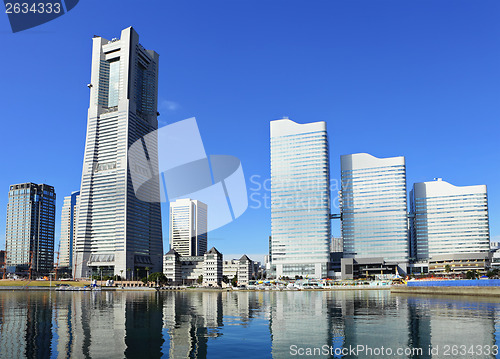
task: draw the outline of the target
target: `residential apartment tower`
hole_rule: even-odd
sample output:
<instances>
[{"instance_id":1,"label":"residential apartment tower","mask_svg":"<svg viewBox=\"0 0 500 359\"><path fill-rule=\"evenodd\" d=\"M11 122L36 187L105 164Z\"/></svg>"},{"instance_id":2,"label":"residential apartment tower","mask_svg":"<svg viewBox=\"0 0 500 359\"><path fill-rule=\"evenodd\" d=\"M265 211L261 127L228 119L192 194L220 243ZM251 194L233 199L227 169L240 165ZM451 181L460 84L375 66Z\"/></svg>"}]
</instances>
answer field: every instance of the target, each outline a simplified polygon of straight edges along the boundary
<instances>
[{"instance_id":1,"label":"residential apartment tower","mask_svg":"<svg viewBox=\"0 0 500 359\"><path fill-rule=\"evenodd\" d=\"M6 267L16 271L26 271L30 269L36 274L46 274L53 270L54 250L55 210L56 195L53 187L45 184L28 183L11 185L9 191L9 200L7 208L6 241Z\"/></svg>"}]
</instances>

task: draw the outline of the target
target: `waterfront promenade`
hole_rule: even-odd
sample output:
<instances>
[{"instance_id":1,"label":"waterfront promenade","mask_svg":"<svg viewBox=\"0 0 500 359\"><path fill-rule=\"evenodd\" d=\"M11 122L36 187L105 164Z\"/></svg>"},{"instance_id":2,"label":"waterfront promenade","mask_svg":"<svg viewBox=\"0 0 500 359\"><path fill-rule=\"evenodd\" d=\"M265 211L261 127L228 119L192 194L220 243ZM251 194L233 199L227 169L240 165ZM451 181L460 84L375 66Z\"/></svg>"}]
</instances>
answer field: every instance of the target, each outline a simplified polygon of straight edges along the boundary
<instances>
[{"instance_id":1,"label":"waterfront promenade","mask_svg":"<svg viewBox=\"0 0 500 359\"><path fill-rule=\"evenodd\" d=\"M434 295L454 295L477 296L500 296L500 279L484 279L464 280L443 279L439 280L418 280L410 281L405 285L391 286L391 293L423 294Z\"/></svg>"},{"instance_id":2,"label":"waterfront promenade","mask_svg":"<svg viewBox=\"0 0 500 359\"><path fill-rule=\"evenodd\" d=\"M230 287L182 286L164 286L158 287L135 281L118 282L113 286L100 286L100 280L96 289L106 291L151 291L216 292L266 292L319 291L337 292L344 291L387 291L396 294L437 295L449 295L491 297L500 297L500 280L422 280L418 281L410 281L405 285L392 285L379 283L363 284L352 282L341 282L333 285L318 287L302 287L302 288L271 285L263 287ZM34 290L39 291L56 290L63 286L67 291L76 290L91 290L89 281L81 281L9 280L0 280L0 291L17 291Z\"/></svg>"}]
</instances>

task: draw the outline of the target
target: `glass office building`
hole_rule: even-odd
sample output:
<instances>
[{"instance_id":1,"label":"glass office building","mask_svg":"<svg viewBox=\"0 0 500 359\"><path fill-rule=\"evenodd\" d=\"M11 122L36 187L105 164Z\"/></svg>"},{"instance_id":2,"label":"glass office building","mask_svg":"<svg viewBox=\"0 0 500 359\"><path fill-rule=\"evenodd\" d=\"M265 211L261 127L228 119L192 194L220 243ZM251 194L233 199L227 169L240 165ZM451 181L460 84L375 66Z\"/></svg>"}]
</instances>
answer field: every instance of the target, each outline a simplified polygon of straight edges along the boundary
<instances>
[{"instance_id":1,"label":"glass office building","mask_svg":"<svg viewBox=\"0 0 500 359\"><path fill-rule=\"evenodd\" d=\"M26 271L31 268L33 273L46 274L53 270L54 248L55 214L55 205L56 195L53 187L45 184L23 183L9 186L9 201L7 207L6 240L6 266L15 271Z\"/></svg>"},{"instance_id":2,"label":"glass office building","mask_svg":"<svg viewBox=\"0 0 500 359\"><path fill-rule=\"evenodd\" d=\"M81 183L76 240L74 250L77 279L101 272L106 275L129 275L130 270L145 277L148 267L150 273L162 271L162 251L161 209L158 201L147 202L138 199L132 183L129 147L149 133L158 129L157 113L158 53L140 46L138 34L130 27L123 30L119 39L107 40L98 36L93 37L91 79L86 141ZM157 138L149 135L147 153L149 163L144 165L154 172L158 172ZM159 180L152 177L141 189L143 198L159 198Z\"/></svg>"},{"instance_id":3,"label":"glass office building","mask_svg":"<svg viewBox=\"0 0 500 359\"><path fill-rule=\"evenodd\" d=\"M373 258L380 257L389 262L409 262L409 246L407 212L406 171L404 157L380 158L364 153L341 156L341 197L342 229L344 257L349 258Z\"/></svg>"},{"instance_id":4,"label":"glass office building","mask_svg":"<svg viewBox=\"0 0 500 359\"><path fill-rule=\"evenodd\" d=\"M487 189L485 185L467 186L455 186L440 179L429 182L415 183L410 193L411 209L413 216L411 229L413 250L418 260L426 260L437 255L442 255L464 253L488 252L490 248L489 221L488 210Z\"/></svg>"},{"instance_id":5,"label":"glass office building","mask_svg":"<svg viewBox=\"0 0 500 359\"><path fill-rule=\"evenodd\" d=\"M64 268L73 269L73 249L76 236L77 216L77 212L79 200L79 191L75 191L69 196L64 197L64 201L61 213L61 225L60 248L59 247L60 256L59 267Z\"/></svg>"},{"instance_id":6,"label":"glass office building","mask_svg":"<svg viewBox=\"0 0 500 359\"><path fill-rule=\"evenodd\" d=\"M207 205L201 201L189 199L179 199L170 203L170 247L176 251L180 256L203 256L207 251Z\"/></svg>"},{"instance_id":7,"label":"glass office building","mask_svg":"<svg viewBox=\"0 0 500 359\"><path fill-rule=\"evenodd\" d=\"M329 161L329 151L326 122L299 124L287 119L271 121L270 129L271 135L271 260L272 272L278 277L287 276L292 278L296 276L326 277L328 268L331 231L330 222Z\"/></svg>"}]
</instances>

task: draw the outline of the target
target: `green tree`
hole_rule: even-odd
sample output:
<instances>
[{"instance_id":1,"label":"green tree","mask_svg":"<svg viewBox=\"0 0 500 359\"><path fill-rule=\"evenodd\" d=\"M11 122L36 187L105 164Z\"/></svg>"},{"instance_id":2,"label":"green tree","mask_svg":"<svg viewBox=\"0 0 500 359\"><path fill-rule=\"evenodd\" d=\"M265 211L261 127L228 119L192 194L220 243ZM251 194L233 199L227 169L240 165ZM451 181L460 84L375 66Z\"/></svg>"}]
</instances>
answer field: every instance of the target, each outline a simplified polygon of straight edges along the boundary
<instances>
[{"instance_id":1,"label":"green tree","mask_svg":"<svg viewBox=\"0 0 500 359\"><path fill-rule=\"evenodd\" d=\"M234 287L238 286L237 285L237 277L236 275L232 278L231 283L231 285Z\"/></svg>"},{"instance_id":2,"label":"green tree","mask_svg":"<svg viewBox=\"0 0 500 359\"><path fill-rule=\"evenodd\" d=\"M447 274L449 274L451 270L451 268L449 264L446 264L445 268L444 269Z\"/></svg>"},{"instance_id":3,"label":"green tree","mask_svg":"<svg viewBox=\"0 0 500 359\"><path fill-rule=\"evenodd\" d=\"M163 273L159 272L157 272L150 274L148 277L148 281L151 282L161 284L165 284L167 283L167 279L165 275Z\"/></svg>"},{"instance_id":4,"label":"green tree","mask_svg":"<svg viewBox=\"0 0 500 359\"><path fill-rule=\"evenodd\" d=\"M147 273L147 278L149 278L149 271L152 269L150 267L146 267L145 269Z\"/></svg>"},{"instance_id":5,"label":"green tree","mask_svg":"<svg viewBox=\"0 0 500 359\"><path fill-rule=\"evenodd\" d=\"M229 280L227 276L225 275L223 275L222 278L222 282L227 283L229 283Z\"/></svg>"},{"instance_id":6,"label":"green tree","mask_svg":"<svg viewBox=\"0 0 500 359\"><path fill-rule=\"evenodd\" d=\"M197 280L198 285L199 284L202 284L203 282L203 275L200 275Z\"/></svg>"},{"instance_id":7,"label":"green tree","mask_svg":"<svg viewBox=\"0 0 500 359\"><path fill-rule=\"evenodd\" d=\"M478 277L478 273L474 270L470 270L466 272L466 278L469 279L476 279Z\"/></svg>"}]
</instances>

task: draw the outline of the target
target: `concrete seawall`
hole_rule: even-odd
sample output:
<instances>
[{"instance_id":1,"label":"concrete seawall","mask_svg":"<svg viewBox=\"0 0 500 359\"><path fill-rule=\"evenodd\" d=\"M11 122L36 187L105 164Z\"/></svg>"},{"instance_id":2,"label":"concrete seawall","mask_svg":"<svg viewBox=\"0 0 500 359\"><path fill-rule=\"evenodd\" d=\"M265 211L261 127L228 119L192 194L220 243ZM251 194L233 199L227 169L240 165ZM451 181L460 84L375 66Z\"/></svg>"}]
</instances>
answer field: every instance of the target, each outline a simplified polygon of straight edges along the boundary
<instances>
[{"instance_id":1,"label":"concrete seawall","mask_svg":"<svg viewBox=\"0 0 500 359\"><path fill-rule=\"evenodd\" d=\"M457 286L451 287L415 287L399 286L391 287L391 293L419 294L446 295L455 295L478 296L483 296L500 297L500 287L461 287Z\"/></svg>"}]
</instances>

